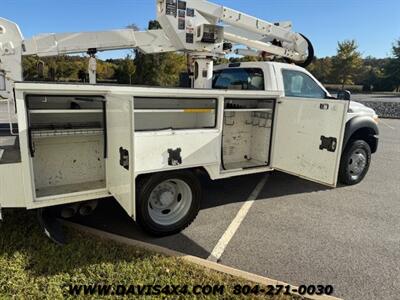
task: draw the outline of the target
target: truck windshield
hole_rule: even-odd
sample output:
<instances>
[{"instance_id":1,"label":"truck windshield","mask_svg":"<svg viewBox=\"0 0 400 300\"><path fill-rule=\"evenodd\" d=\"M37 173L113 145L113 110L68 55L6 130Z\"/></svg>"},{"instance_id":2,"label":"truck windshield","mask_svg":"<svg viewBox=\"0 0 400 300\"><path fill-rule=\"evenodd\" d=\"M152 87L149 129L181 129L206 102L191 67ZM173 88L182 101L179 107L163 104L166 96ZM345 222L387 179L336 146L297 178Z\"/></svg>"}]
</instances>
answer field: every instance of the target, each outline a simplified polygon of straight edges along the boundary
<instances>
[{"instance_id":1,"label":"truck windshield","mask_svg":"<svg viewBox=\"0 0 400 300\"><path fill-rule=\"evenodd\" d=\"M247 90L264 90L264 78L263 71L258 68L231 68L227 69L214 71L213 80L213 89L224 89Z\"/></svg>"}]
</instances>

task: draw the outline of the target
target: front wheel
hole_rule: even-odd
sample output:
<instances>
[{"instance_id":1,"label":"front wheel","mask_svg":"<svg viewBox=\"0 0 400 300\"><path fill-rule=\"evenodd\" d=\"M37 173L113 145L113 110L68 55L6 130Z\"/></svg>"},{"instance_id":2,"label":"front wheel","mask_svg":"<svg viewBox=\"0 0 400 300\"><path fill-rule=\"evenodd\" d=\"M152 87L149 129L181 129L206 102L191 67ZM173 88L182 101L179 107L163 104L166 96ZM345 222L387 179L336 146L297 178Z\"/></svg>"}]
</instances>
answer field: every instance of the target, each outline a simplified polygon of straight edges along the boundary
<instances>
[{"instance_id":1,"label":"front wheel","mask_svg":"<svg viewBox=\"0 0 400 300\"><path fill-rule=\"evenodd\" d=\"M362 140L357 140L355 141L351 141L346 147L342 155L340 166L339 175L339 181L344 184L349 185L353 185L357 184L362 181L368 172L371 160L371 150L369 144Z\"/></svg>"},{"instance_id":2,"label":"front wheel","mask_svg":"<svg viewBox=\"0 0 400 300\"><path fill-rule=\"evenodd\" d=\"M138 223L144 230L155 236L164 236L178 233L191 224L199 212L201 199L201 187L198 179L193 172L187 171L172 171L174 172L156 173L139 180L137 187L136 210Z\"/></svg>"}]
</instances>

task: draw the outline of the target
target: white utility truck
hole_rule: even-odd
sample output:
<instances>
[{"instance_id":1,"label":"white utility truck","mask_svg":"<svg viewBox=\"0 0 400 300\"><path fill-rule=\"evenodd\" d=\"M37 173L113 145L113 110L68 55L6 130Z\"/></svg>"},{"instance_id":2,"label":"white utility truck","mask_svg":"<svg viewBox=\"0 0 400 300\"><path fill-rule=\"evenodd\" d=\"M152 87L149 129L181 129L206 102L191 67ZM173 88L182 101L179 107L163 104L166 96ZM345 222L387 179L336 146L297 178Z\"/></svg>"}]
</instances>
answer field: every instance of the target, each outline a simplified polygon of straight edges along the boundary
<instances>
[{"instance_id":1,"label":"white utility truck","mask_svg":"<svg viewBox=\"0 0 400 300\"><path fill-rule=\"evenodd\" d=\"M157 0L158 20L164 29L140 32L127 29L115 31L40 35L24 41L17 25L5 19L0 19L0 97L7 109L9 129L0 138L0 208L18 208L37 209L40 222L48 236L61 244L63 239L56 216L70 217L77 213L86 215L96 207L98 199L113 196L128 214L148 232L155 235L166 235L178 232L190 224L198 213L202 196L198 175L205 172L212 180L278 170L330 186L336 187L338 176L344 184L354 184L362 180L367 172L372 153L376 151L378 130L374 111L350 103L346 93L337 99L333 98L315 78L299 65L308 65L314 55L311 43L302 35L291 31L291 24L287 22L273 24L203 0ZM146 53L177 51L188 53L190 57L192 89L174 89L122 86L96 85L96 51L137 48ZM21 56L34 54L44 56L75 53L86 52L92 57L89 68L91 85L22 82ZM213 68L213 59L234 52L241 54L284 58L292 63L263 62L234 64ZM231 43L245 45L247 49L233 50Z\"/></svg>"}]
</instances>

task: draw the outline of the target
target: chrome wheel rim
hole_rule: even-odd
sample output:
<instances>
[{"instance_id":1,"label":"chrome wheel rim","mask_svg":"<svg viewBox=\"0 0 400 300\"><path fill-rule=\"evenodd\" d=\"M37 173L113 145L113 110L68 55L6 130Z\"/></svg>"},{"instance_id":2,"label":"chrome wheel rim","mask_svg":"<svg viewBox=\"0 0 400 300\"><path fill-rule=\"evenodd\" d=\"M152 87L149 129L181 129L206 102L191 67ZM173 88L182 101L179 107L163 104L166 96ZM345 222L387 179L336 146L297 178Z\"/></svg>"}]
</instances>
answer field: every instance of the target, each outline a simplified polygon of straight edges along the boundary
<instances>
[{"instance_id":1,"label":"chrome wheel rim","mask_svg":"<svg viewBox=\"0 0 400 300\"><path fill-rule=\"evenodd\" d=\"M151 219L156 223L163 226L172 225L182 220L189 212L192 202L192 193L191 189L187 183L178 179L169 179L159 183L152 191L148 203L148 209Z\"/></svg>"},{"instance_id":2,"label":"chrome wheel rim","mask_svg":"<svg viewBox=\"0 0 400 300\"><path fill-rule=\"evenodd\" d=\"M356 149L352 154L350 157L349 162L349 170L350 176L354 179L355 179L362 174L365 169L367 165L367 154L365 150L361 149Z\"/></svg>"}]
</instances>

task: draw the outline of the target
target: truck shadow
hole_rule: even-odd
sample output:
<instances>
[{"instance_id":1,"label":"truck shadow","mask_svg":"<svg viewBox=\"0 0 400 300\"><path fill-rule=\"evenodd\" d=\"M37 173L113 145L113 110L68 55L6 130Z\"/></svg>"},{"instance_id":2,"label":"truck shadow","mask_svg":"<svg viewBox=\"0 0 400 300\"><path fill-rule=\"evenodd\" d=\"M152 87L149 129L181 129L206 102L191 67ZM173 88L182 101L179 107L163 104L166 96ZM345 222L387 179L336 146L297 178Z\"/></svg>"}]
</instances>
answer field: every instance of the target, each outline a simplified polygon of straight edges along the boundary
<instances>
[{"instance_id":1,"label":"truck shadow","mask_svg":"<svg viewBox=\"0 0 400 300\"><path fill-rule=\"evenodd\" d=\"M211 222L219 217L214 215L212 210L208 209L246 201L264 174L258 174L221 180L217 181L213 181L207 178L202 178L203 194L203 198L201 210L199 219L203 219L201 224L195 222L187 229L181 233L171 236L160 238L152 237L143 232L137 224L127 215L116 201L112 198L104 199L96 210L94 214L84 218L79 216L72 219L71 221L87 226L126 237L142 241L171 249L183 253L205 258L209 256L220 236L214 242L211 232L209 239L205 240L203 236L198 238L202 240L196 240L199 230L196 225L203 228L209 228L203 223ZM291 176L283 173L275 172L270 174L266 184L260 194L257 201L267 201L274 198L286 195L308 193L330 189L327 187ZM217 228L222 234L226 228ZM237 213L233 210L233 216ZM231 220L227 220L228 225Z\"/></svg>"},{"instance_id":2,"label":"truck shadow","mask_svg":"<svg viewBox=\"0 0 400 300\"><path fill-rule=\"evenodd\" d=\"M265 174L258 174L254 175L250 175L221 180L214 182L208 179L203 179L203 184L213 192L207 193L203 200L202 209L206 209L231 203L242 202L247 199L258 183ZM267 175L268 179L265 185L258 196L256 201L267 201L274 198L296 194L301 194L327 190L331 189L331 188L293 176L280 172L272 172Z\"/></svg>"},{"instance_id":3,"label":"truck shadow","mask_svg":"<svg viewBox=\"0 0 400 300\"><path fill-rule=\"evenodd\" d=\"M164 247L183 253L205 258L209 256L209 252L183 233L181 233L171 236L159 238L150 236L144 232L142 230L125 212L121 206L117 202L114 198L108 198L101 201L101 202L96 210L92 215L84 217L78 216L70 219L70 221L90 227L129 238Z\"/></svg>"},{"instance_id":4,"label":"truck shadow","mask_svg":"<svg viewBox=\"0 0 400 300\"><path fill-rule=\"evenodd\" d=\"M219 232L223 233L226 228L216 228L218 234L213 237L211 231L209 239L204 235L197 237L205 224L221 217L215 215L209 208L227 206L235 202L239 205L246 200L260 180L265 175L259 174L215 181L207 179L202 180L204 195L200 215L203 223L196 229L196 220L187 230L173 236L158 238L149 236L140 229L113 198L101 199L99 206L92 215L85 217L76 216L70 221L126 237L168 248L179 252L203 258L207 258L220 237ZM28 212L24 210L16 210L11 213L11 218L5 215L5 223L0 230L0 254L11 257L17 253L28 253L32 262L30 267L32 272L38 274L56 274L60 272L67 272L72 269L87 264L102 262L107 262L105 258L94 249L91 253L77 255L75 260L68 256L72 248L78 249L80 244L85 243L85 234L68 230L68 245L61 247L56 245L47 239L38 226L35 212ZM277 172L269 175L267 182L260 194L257 201L266 201L281 196L314 192L330 189L323 186L285 174ZM58 263L50 268L46 267L46 261L49 256L57 257ZM108 243L102 243L100 247L108 247ZM236 214L236 206L232 211L232 216ZM228 225L232 220L226 220ZM62 263L67 260L67 264Z\"/></svg>"}]
</instances>

